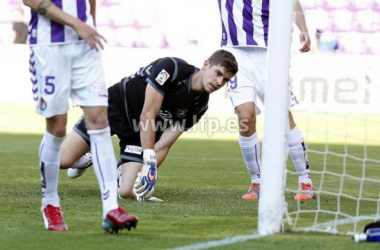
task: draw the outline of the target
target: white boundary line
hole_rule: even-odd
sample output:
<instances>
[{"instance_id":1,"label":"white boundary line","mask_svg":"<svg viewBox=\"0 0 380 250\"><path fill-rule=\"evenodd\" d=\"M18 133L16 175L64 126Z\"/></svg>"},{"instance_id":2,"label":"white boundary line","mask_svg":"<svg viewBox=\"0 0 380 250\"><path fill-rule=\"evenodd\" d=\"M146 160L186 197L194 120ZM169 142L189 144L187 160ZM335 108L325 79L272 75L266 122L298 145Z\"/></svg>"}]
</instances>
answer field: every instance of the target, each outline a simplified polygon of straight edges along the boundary
<instances>
[{"instance_id":1,"label":"white boundary line","mask_svg":"<svg viewBox=\"0 0 380 250\"><path fill-rule=\"evenodd\" d=\"M348 218L336 220L333 220L326 222L307 227L296 228L295 231L304 231L308 232L313 231L320 230L324 229L323 232L336 234L338 232L330 227L336 226L353 223L358 222L364 220L373 220L380 217L379 216L378 214L373 214L371 215L366 215L353 218ZM348 232L345 234L353 234L352 232Z\"/></svg>"},{"instance_id":2,"label":"white boundary line","mask_svg":"<svg viewBox=\"0 0 380 250\"><path fill-rule=\"evenodd\" d=\"M256 232L251 235L244 235L233 237L229 237L219 240L210 241L206 242L189 245L171 249L172 250L191 250L206 249L210 248L215 247L237 243L244 242L246 241L263 237Z\"/></svg>"},{"instance_id":3,"label":"white boundary line","mask_svg":"<svg viewBox=\"0 0 380 250\"><path fill-rule=\"evenodd\" d=\"M232 237L228 237L223 239L194 244L175 248L170 250L193 250L206 249L232 244L243 242L254 239L257 239L264 236L259 235L256 231L251 235L244 235ZM302 231L304 232L317 231L320 229L327 228L327 230L323 230L323 232L337 234L337 232L335 231L328 230L329 227L336 225L342 225L357 222L363 220L369 220L377 218L377 213L372 215L362 216L355 218L351 218L336 220L331 221L322 223L309 227L296 228L295 231L298 232Z\"/></svg>"}]
</instances>

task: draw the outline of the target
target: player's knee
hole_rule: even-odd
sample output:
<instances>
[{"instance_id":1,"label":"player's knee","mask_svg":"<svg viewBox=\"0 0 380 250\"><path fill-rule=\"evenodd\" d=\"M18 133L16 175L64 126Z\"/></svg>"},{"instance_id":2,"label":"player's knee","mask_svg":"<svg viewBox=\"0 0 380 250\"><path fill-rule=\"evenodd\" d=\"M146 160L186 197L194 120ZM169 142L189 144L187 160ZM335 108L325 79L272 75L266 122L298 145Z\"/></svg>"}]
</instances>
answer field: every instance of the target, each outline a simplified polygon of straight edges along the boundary
<instances>
[{"instance_id":1,"label":"player's knee","mask_svg":"<svg viewBox=\"0 0 380 250\"><path fill-rule=\"evenodd\" d=\"M131 199L135 198L133 196L132 190L121 188L119 188L119 196L124 199Z\"/></svg>"},{"instance_id":2,"label":"player's knee","mask_svg":"<svg viewBox=\"0 0 380 250\"><path fill-rule=\"evenodd\" d=\"M60 169L67 169L71 167L74 163L75 162L70 161L67 159L63 157L61 157L60 162Z\"/></svg>"},{"instance_id":3,"label":"player's knee","mask_svg":"<svg viewBox=\"0 0 380 250\"><path fill-rule=\"evenodd\" d=\"M255 106L250 103L246 103L241 105L236 108L236 112L239 120L239 123L247 125L250 127L254 126L256 123Z\"/></svg>"},{"instance_id":4,"label":"player's knee","mask_svg":"<svg viewBox=\"0 0 380 250\"><path fill-rule=\"evenodd\" d=\"M292 113L289 111L289 123L290 129L292 129L296 127L296 124L293 117Z\"/></svg>"},{"instance_id":5,"label":"player's knee","mask_svg":"<svg viewBox=\"0 0 380 250\"><path fill-rule=\"evenodd\" d=\"M239 124L240 129L245 128L247 127L251 129L255 127L256 123L256 116L253 114L249 112L240 112L242 113L238 114Z\"/></svg>"},{"instance_id":6,"label":"player's knee","mask_svg":"<svg viewBox=\"0 0 380 250\"><path fill-rule=\"evenodd\" d=\"M61 138L65 136L66 135L67 115L65 114L63 115L57 115L46 119L46 129L49 133L58 138Z\"/></svg>"},{"instance_id":7,"label":"player's knee","mask_svg":"<svg viewBox=\"0 0 380 250\"><path fill-rule=\"evenodd\" d=\"M97 118L95 122L95 125L96 129L101 129L105 128L109 126L107 115L103 115L98 117Z\"/></svg>"},{"instance_id":8,"label":"player's knee","mask_svg":"<svg viewBox=\"0 0 380 250\"><path fill-rule=\"evenodd\" d=\"M49 132L55 137L59 138L63 138L66 134L66 128L64 127L60 128L57 128L53 129L50 131Z\"/></svg>"},{"instance_id":9,"label":"player's knee","mask_svg":"<svg viewBox=\"0 0 380 250\"><path fill-rule=\"evenodd\" d=\"M90 130L99 130L107 127L108 125L108 120L107 111L106 107L86 107L85 109L84 107L85 120L87 127Z\"/></svg>"},{"instance_id":10,"label":"player's knee","mask_svg":"<svg viewBox=\"0 0 380 250\"><path fill-rule=\"evenodd\" d=\"M238 114L239 126L239 131L240 135L248 137L249 136L256 132L256 118L255 113L250 111L251 110L239 110L241 111L236 114Z\"/></svg>"},{"instance_id":11,"label":"player's knee","mask_svg":"<svg viewBox=\"0 0 380 250\"><path fill-rule=\"evenodd\" d=\"M66 124L59 124L51 125L53 124L48 124L47 127L47 131L52 135L57 138L63 138L66 134Z\"/></svg>"},{"instance_id":12,"label":"player's knee","mask_svg":"<svg viewBox=\"0 0 380 250\"><path fill-rule=\"evenodd\" d=\"M91 116L85 117L86 122L88 130L97 130L105 128L108 126L108 119L106 114L103 113L96 116Z\"/></svg>"}]
</instances>

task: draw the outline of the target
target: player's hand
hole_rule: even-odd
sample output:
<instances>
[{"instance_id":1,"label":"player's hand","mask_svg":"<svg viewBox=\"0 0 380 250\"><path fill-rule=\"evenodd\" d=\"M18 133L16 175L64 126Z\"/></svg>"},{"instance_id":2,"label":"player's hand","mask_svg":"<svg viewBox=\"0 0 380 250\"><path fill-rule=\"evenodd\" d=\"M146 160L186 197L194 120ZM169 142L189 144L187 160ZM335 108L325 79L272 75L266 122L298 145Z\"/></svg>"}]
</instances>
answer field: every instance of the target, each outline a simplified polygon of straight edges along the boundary
<instances>
[{"instance_id":1,"label":"player's hand","mask_svg":"<svg viewBox=\"0 0 380 250\"><path fill-rule=\"evenodd\" d=\"M306 52L310 51L311 40L310 39L308 32L301 32L300 36L298 37L300 37L300 41L302 45L302 47L300 49L301 52Z\"/></svg>"},{"instance_id":2,"label":"player's hand","mask_svg":"<svg viewBox=\"0 0 380 250\"><path fill-rule=\"evenodd\" d=\"M104 49L103 43L107 43L107 40L101 35L93 28L85 23L81 21L78 21L73 27L74 29L80 37L88 43L91 48L92 49L96 49L94 50L99 51L99 49Z\"/></svg>"},{"instance_id":3,"label":"player's hand","mask_svg":"<svg viewBox=\"0 0 380 250\"><path fill-rule=\"evenodd\" d=\"M144 150L144 160L142 172L138 173L138 177L137 177L133 187L133 194L135 198L139 201L144 198L148 198L148 197L152 196L157 179L157 160L156 155L153 149L148 149Z\"/></svg>"}]
</instances>

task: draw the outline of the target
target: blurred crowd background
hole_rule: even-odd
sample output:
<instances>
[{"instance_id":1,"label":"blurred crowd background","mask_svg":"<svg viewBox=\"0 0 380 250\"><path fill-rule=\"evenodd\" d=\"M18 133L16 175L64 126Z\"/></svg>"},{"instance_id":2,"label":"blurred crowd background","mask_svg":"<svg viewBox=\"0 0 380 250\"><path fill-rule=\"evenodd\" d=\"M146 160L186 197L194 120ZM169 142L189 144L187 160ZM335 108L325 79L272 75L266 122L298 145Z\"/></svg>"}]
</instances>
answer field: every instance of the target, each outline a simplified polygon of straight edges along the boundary
<instances>
[{"instance_id":1,"label":"blurred crowd background","mask_svg":"<svg viewBox=\"0 0 380 250\"><path fill-rule=\"evenodd\" d=\"M97 0L97 26L100 33L105 36L110 46L133 48L170 48L179 49L203 45L208 43L219 45L220 33L220 24L216 0ZM313 53L320 53L329 52L347 54L380 54L380 0L300 0L304 10L311 35L314 42ZM0 43L27 43L27 24L30 17L30 9L24 6L21 0L0 0Z\"/></svg>"},{"instance_id":2,"label":"blurred crowd background","mask_svg":"<svg viewBox=\"0 0 380 250\"><path fill-rule=\"evenodd\" d=\"M321 51L335 51L339 53L360 54L380 54L380 0L300 0L308 21L315 31L315 35L318 42L318 49Z\"/></svg>"}]
</instances>

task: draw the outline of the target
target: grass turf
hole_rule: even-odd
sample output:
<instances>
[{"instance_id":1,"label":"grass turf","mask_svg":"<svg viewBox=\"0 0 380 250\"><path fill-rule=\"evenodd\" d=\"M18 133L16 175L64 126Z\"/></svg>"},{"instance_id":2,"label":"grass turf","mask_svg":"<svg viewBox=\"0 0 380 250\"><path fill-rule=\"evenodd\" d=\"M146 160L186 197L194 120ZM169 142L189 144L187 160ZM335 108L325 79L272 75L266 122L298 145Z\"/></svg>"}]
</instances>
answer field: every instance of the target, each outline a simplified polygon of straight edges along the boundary
<instances>
[{"instance_id":1,"label":"grass turf","mask_svg":"<svg viewBox=\"0 0 380 250\"><path fill-rule=\"evenodd\" d=\"M40 133L44 128L43 119L34 113L32 105L24 104L0 104L0 249L167 249L189 245L195 246L186 249L197 249L195 244L216 241L237 236L252 236L257 230L257 203L244 201L240 197L247 191L250 181L241 156L235 133L227 135L234 140L214 140L186 133L173 147L166 161L160 170L155 195L166 202L161 204L120 200L120 204L139 217L139 223L136 230L122 231L117 235L107 235L102 232L101 223L101 199L96 178L91 168L81 179L73 180L67 178L65 171L60 173L59 193L65 218L70 230L63 232L51 232L44 229L40 208L41 191L37 152L41 137ZM358 196L360 184L355 178L364 177L380 180L379 166L377 162L366 162L366 169L360 159L344 157L346 153L362 158L363 156L380 160L378 118L372 119L373 125L368 129L369 146L364 149L363 144L368 142L361 140L347 141L347 146L338 142L344 141L346 137L339 135L332 142L323 132L325 124L329 123L328 129L333 135L346 133L345 123L346 119L326 117L322 115L311 120L302 113L295 113L312 151L309 156L314 184L319 191L328 192L341 190L350 195ZM242 242L227 241L234 244L220 245L214 249L378 249L379 245L367 243L355 244L350 236L319 233L294 233L288 225L284 233L250 240ZM343 198L338 201L336 196L325 193L317 200L299 203L293 201L297 186L297 177L289 160L286 199L290 212L314 210L320 205L320 209L336 211L338 207L346 214L355 215L357 204L355 200ZM379 198L379 185L373 182L363 182L365 197ZM363 202L359 214L376 214L377 205L373 202ZM300 214L297 227L313 224L315 214ZM81 113L80 109L70 110L68 129L73 125ZM320 214L317 224L332 220L334 216ZM355 133L364 129L361 119L353 122ZM348 175L343 178L337 177L343 170ZM351 226L343 226L342 230L352 230ZM356 230L362 231L363 221ZM119 150L114 139L115 152ZM258 129L262 131L262 124L258 124Z\"/></svg>"},{"instance_id":2,"label":"grass turf","mask_svg":"<svg viewBox=\"0 0 380 250\"><path fill-rule=\"evenodd\" d=\"M63 232L49 232L44 229L40 208L40 190L37 152L41 134L2 134L0 136L0 162L1 166L0 183L0 249L166 249L242 235L251 235L257 228L257 203L242 200L241 196L249 186L249 179L242 161L237 141L205 141L181 139L174 146L165 163L159 171L159 178L155 195L165 201L165 203L143 203L121 200L120 204L139 217L139 223L136 230L122 231L117 235L104 235L101 226L101 204L97 181L91 168L81 179L73 180L67 178L65 171L60 173L59 193L65 218L70 230ZM359 247L365 249L378 249L378 244L355 244L350 236L340 236L316 233L294 233L287 229L284 234L267 237L216 247L216 249L278 249L355 249ZM290 208L299 205L292 200L294 193L289 192L286 196ZM324 198L323 203L327 206L334 206L335 202L333 198ZM316 209L316 201L301 204L305 208ZM296 182L294 178L287 183L296 189ZM320 161L312 155L310 161ZM347 207L351 207L354 203L348 202Z\"/></svg>"}]
</instances>

